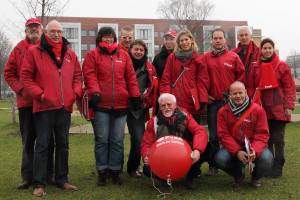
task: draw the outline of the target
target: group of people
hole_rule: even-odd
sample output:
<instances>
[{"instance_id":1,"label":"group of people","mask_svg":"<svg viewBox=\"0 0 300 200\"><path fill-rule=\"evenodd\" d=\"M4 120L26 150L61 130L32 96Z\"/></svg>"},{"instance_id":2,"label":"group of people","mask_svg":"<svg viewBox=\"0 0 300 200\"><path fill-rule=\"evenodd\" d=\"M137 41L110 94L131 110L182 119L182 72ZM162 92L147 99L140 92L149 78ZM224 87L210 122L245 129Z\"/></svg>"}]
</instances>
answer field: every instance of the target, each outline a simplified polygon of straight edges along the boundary
<instances>
[{"instance_id":1,"label":"group of people","mask_svg":"<svg viewBox=\"0 0 300 200\"><path fill-rule=\"evenodd\" d=\"M271 39L263 39L260 49L253 43L251 32L247 27L242 27L238 32L239 47L229 52L226 42L224 30L217 28L212 33L212 50L204 55L198 54L198 47L192 33L187 30L182 30L178 34L174 31L167 31L164 35L164 44L159 54L155 56L153 63L148 62L148 49L145 41L134 38L134 29L128 26L122 27L118 45L115 31L110 27L101 27L96 38L96 48L87 53L81 68L76 55L69 47L68 42L63 36L63 31L59 22L55 20L49 21L43 34L41 21L33 18L27 21L25 25L26 38L17 45L12 52L5 67L4 78L17 95L23 149L21 173L23 181L18 188L23 190L33 184L35 196L44 196L46 184L53 184L66 190L77 191L77 187L68 183L68 170L69 134L70 120L74 102L81 98L83 82L89 93L89 105L95 114L92 120L95 142L95 166L98 173L97 186L105 186L109 175L115 185L122 185L120 174L124 164L124 134L126 121L129 131L131 144L127 167L127 173L134 178L139 178L143 174L150 175L148 155L152 144L161 137L168 135L176 135L188 141L191 146L193 164L186 177L186 185L188 189L197 189L195 178L201 174L200 165L207 160L210 170L204 175L213 176L223 170L234 178L234 188L242 185L244 177L244 167L250 161L255 163L251 184L254 188L261 186L260 178L264 176L278 177L282 175L282 168L285 161L284 152L284 137L286 123L290 121L291 113L294 107L296 89L288 64L280 61L275 52L274 43ZM206 131L200 124L200 116L206 109L209 137ZM55 175L53 178L53 157L55 143ZM250 148L245 147L246 140L250 144ZM144 163L143 171L141 167L141 157ZM152 119L149 111L152 106Z\"/></svg>"}]
</instances>

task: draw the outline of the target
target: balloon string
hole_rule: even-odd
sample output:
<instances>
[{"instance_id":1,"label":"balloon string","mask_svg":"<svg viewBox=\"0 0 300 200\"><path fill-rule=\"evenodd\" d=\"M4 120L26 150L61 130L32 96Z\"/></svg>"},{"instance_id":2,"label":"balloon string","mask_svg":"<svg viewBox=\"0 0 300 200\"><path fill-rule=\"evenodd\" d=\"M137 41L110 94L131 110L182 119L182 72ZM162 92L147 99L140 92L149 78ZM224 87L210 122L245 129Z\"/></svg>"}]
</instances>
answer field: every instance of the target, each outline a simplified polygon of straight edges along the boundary
<instances>
[{"instance_id":1,"label":"balloon string","mask_svg":"<svg viewBox=\"0 0 300 200\"><path fill-rule=\"evenodd\" d=\"M169 175L167 180L167 184L170 188L170 193L164 193L159 190L155 185L155 183L153 177L152 171L150 171L151 175L151 179L153 184L153 186L160 194L156 196L159 198L166 198L166 196L172 194L173 191L172 184L170 177L170 175Z\"/></svg>"}]
</instances>

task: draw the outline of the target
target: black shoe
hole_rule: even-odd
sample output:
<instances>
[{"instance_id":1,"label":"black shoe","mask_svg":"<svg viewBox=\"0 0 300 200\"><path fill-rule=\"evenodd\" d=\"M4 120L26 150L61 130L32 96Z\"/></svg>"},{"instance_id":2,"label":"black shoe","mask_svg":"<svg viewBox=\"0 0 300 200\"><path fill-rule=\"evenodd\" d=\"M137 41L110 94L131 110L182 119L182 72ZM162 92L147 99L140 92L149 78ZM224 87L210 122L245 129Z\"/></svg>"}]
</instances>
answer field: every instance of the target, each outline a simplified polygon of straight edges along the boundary
<instances>
[{"instance_id":1,"label":"black shoe","mask_svg":"<svg viewBox=\"0 0 300 200\"><path fill-rule=\"evenodd\" d=\"M193 190L197 189L197 185L194 177L188 177L187 175L186 180L186 185L187 189L192 190Z\"/></svg>"},{"instance_id":2,"label":"black shoe","mask_svg":"<svg viewBox=\"0 0 300 200\"><path fill-rule=\"evenodd\" d=\"M243 174L241 177L237 178L235 178L234 183L233 182L232 187L236 188L242 186L243 185L243 181L244 177Z\"/></svg>"},{"instance_id":3,"label":"black shoe","mask_svg":"<svg viewBox=\"0 0 300 200\"><path fill-rule=\"evenodd\" d=\"M26 180L25 180L19 185L18 186L19 191L20 190L29 188L30 185L31 187L31 182Z\"/></svg>"},{"instance_id":4,"label":"black shoe","mask_svg":"<svg viewBox=\"0 0 300 200\"><path fill-rule=\"evenodd\" d=\"M119 176L120 171L118 170L111 170L112 182L117 185L121 185L123 183Z\"/></svg>"},{"instance_id":5,"label":"black shoe","mask_svg":"<svg viewBox=\"0 0 300 200\"><path fill-rule=\"evenodd\" d=\"M98 170L98 178L97 185L100 186L105 186L106 184L106 170Z\"/></svg>"}]
</instances>

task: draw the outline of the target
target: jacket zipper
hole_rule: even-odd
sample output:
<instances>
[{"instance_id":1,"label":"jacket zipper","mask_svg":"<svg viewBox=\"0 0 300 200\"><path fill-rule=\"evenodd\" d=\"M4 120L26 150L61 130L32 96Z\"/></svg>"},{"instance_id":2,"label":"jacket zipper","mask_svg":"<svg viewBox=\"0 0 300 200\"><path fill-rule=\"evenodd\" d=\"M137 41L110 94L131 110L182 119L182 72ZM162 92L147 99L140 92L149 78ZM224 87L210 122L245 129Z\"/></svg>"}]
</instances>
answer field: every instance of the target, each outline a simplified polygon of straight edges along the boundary
<instances>
[{"instance_id":1,"label":"jacket zipper","mask_svg":"<svg viewBox=\"0 0 300 200\"><path fill-rule=\"evenodd\" d=\"M114 106L114 67L113 62L112 55L110 55L111 57L112 71L112 109Z\"/></svg>"},{"instance_id":2,"label":"jacket zipper","mask_svg":"<svg viewBox=\"0 0 300 200\"><path fill-rule=\"evenodd\" d=\"M181 93L181 89L183 78L183 74L180 81L179 95L179 99L178 106L180 106L180 101ZM183 63L182 64L182 70L184 70Z\"/></svg>"},{"instance_id":3,"label":"jacket zipper","mask_svg":"<svg viewBox=\"0 0 300 200\"><path fill-rule=\"evenodd\" d=\"M61 70L65 63L67 58L68 58L69 54L70 53L68 53L65 60L64 60L62 65L60 69L59 67L59 73L60 83L62 98L62 104L64 108L64 99L63 90L62 81Z\"/></svg>"}]
</instances>

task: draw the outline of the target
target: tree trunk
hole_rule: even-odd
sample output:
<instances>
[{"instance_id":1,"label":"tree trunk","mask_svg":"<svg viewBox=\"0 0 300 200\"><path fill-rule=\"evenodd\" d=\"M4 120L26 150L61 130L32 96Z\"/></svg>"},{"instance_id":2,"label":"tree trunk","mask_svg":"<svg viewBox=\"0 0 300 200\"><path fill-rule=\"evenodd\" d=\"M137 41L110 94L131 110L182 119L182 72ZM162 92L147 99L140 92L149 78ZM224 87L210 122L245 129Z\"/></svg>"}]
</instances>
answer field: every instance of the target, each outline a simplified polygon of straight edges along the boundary
<instances>
[{"instance_id":1,"label":"tree trunk","mask_svg":"<svg viewBox=\"0 0 300 200\"><path fill-rule=\"evenodd\" d=\"M15 99L13 95L12 97L10 97L11 106L12 114L12 122L15 123L16 123L16 112Z\"/></svg>"}]
</instances>

